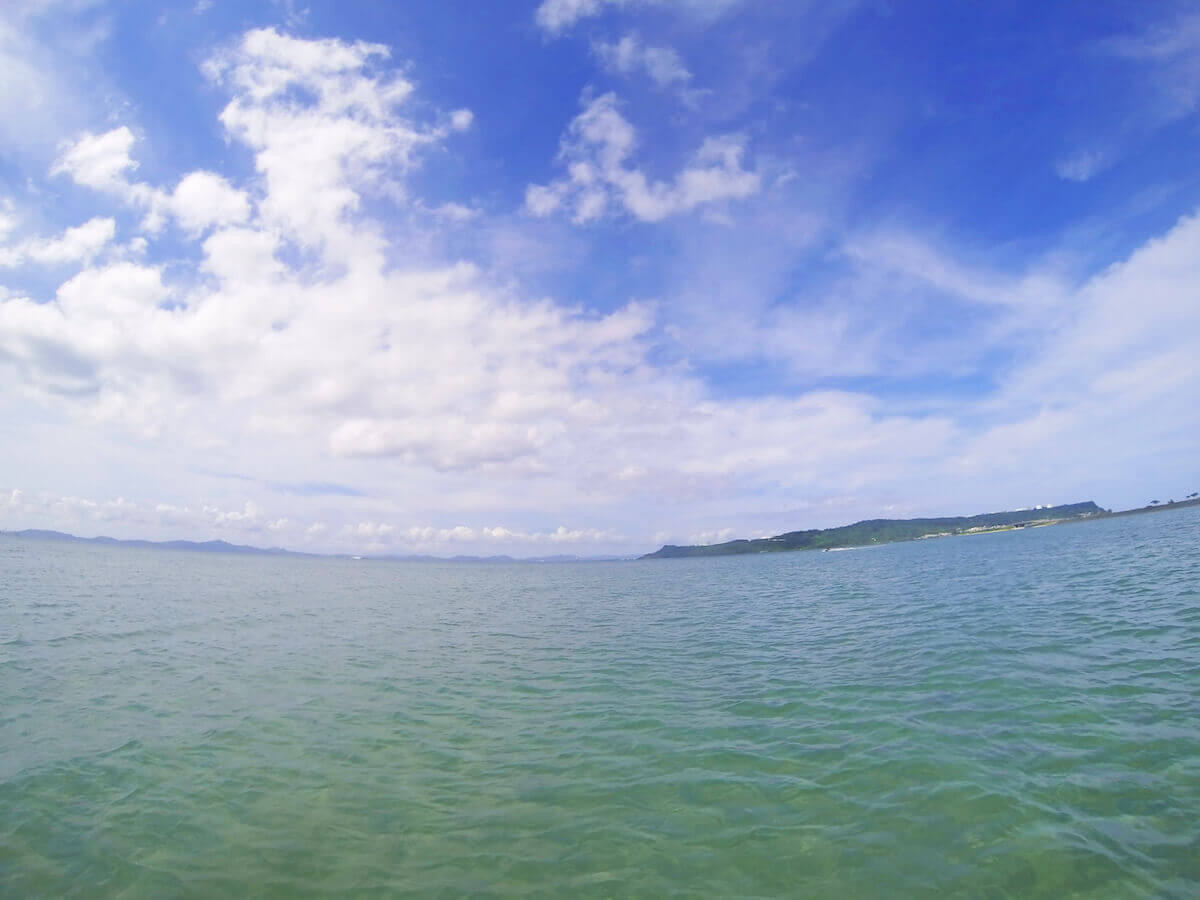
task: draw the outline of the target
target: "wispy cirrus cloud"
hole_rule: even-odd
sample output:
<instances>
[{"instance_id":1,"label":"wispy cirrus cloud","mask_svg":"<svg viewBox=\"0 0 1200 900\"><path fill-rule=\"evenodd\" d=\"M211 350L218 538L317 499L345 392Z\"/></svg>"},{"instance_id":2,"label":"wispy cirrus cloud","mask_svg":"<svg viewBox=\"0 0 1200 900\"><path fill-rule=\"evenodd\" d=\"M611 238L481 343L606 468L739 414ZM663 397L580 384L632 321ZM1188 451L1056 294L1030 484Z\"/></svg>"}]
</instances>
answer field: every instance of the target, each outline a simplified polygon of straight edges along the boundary
<instances>
[{"instance_id":1,"label":"wispy cirrus cloud","mask_svg":"<svg viewBox=\"0 0 1200 900\"><path fill-rule=\"evenodd\" d=\"M1200 15L1186 5L1184 11L1169 21L1156 21L1137 33L1114 36L1104 41L1102 47L1112 54L1149 66L1160 94L1165 102L1161 113L1172 118L1192 113L1200 103Z\"/></svg>"},{"instance_id":2,"label":"wispy cirrus cloud","mask_svg":"<svg viewBox=\"0 0 1200 900\"><path fill-rule=\"evenodd\" d=\"M687 68L677 51L669 47L650 46L643 43L637 33L628 33L615 42L596 41L592 46L593 51L607 69L625 75L644 75L660 88L684 88L692 80L692 74Z\"/></svg>"},{"instance_id":3,"label":"wispy cirrus cloud","mask_svg":"<svg viewBox=\"0 0 1200 900\"><path fill-rule=\"evenodd\" d=\"M1102 172L1112 164L1112 154L1107 151L1096 149L1078 151L1061 159L1055 163L1055 172L1061 179L1080 183L1087 182Z\"/></svg>"}]
</instances>

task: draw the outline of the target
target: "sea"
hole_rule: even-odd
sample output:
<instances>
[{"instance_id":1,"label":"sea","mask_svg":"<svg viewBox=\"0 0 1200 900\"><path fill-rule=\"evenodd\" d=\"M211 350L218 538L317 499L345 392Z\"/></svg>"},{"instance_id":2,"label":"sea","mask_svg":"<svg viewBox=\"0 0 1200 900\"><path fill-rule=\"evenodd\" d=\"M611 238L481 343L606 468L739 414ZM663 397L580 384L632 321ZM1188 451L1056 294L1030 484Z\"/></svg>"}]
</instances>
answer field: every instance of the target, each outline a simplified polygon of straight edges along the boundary
<instances>
[{"instance_id":1,"label":"sea","mask_svg":"<svg viewBox=\"0 0 1200 900\"><path fill-rule=\"evenodd\" d=\"M634 562L527 564L455 564L232 556L0 538L0 895L7 897L1107 897L1200 897L1200 510L1194 509L852 550Z\"/></svg>"}]
</instances>

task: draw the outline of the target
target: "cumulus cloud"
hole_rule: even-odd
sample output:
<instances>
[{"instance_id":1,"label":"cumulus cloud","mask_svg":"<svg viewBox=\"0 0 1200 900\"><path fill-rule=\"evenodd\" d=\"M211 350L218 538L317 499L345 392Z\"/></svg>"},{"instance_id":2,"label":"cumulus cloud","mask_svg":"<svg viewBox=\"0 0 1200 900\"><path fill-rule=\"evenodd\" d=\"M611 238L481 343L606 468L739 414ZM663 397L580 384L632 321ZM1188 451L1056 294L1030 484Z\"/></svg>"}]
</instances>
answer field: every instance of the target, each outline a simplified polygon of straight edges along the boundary
<instances>
[{"instance_id":1,"label":"cumulus cloud","mask_svg":"<svg viewBox=\"0 0 1200 900\"><path fill-rule=\"evenodd\" d=\"M603 504L629 495L679 497L728 493L740 481L786 484L790 491L827 477L825 464L851 465L871 448L919 456L938 451L950 430L945 422L888 417L868 399L840 393L715 404L699 379L684 369L652 363L654 308L636 302L601 316L497 287L471 264L393 266L381 224L362 212L362 193L393 182L401 199L421 148L451 138L447 125L419 123L407 107L412 85L379 64L387 52L376 45L294 39L269 30L253 32L218 55L207 71L231 93L221 117L230 137L254 154L257 194L211 173L191 173L170 190L134 182L130 137L119 129L105 142L86 137L61 155L60 168L118 200L146 192L200 244L195 271L124 259L86 267L43 302L16 295L0 303L0 358L34 396L90 423L110 423L177 447L219 448L266 440L339 459L383 462L459 483L528 484L535 495ZM577 122L566 153L572 164L593 162L611 199L647 221L757 189L758 177L740 168L741 144L731 138L710 140L672 184L651 183L627 164L635 139L610 98L601 98ZM505 527L509 539L579 544L614 539L607 525L543 531ZM262 527L280 516L234 505L213 523ZM395 540L411 526L375 519L398 530L364 529L363 540ZM490 534L470 525L475 541L496 540Z\"/></svg>"},{"instance_id":2,"label":"cumulus cloud","mask_svg":"<svg viewBox=\"0 0 1200 900\"><path fill-rule=\"evenodd\" d=\"M1196 376L1200 226L1191 218L1120 265L1077 286L1036 270L1015 277L982 272L899 234L862 235L843 254L890 288L915 284L993 315L1007 329L1034 336L996 377L991 405L958 419L943 407L902 412L861 391L801 389L758 397L717 397L687 359L663 360L658 307L633 302L602 313L530 296L475 265L425 258L400 242L364 199L382 197L426 217L430 211L408 184L426 151L454 139L464 121L412 102L413 86L387 63L387 48L365 43L300 40L269 29L251 32L218 54L206 70L229 98L220 118L228 137L252 156L256 175L242 184L218 172L190 172L161 186L138 181L133 130L122 127L63 146L54 169L108 200L174 221L193 257L105 257L113 219L97 215L86 232L12 241L26 259L68 257L84 266L44 296L0 293L0 366L8 388L0 402L28 402L82 424L78 435L131 431L160 453L248 457L273 478L400 486L391 500L348 497L340 510L308 497L308 516L252 496L209 502L62 501L62 519L107 515L182 529L208 529L324 548L586 546L642 541L665 523L608 520L612 510L634 501L647 519L687 509L688 532L711 537L730 525L729 504L770 504L777 513L830 488L867 497L896 484L957 487L990 479L1014 448L1095 445L1099 429L1120 437L1129 418L1181 451L1196 438ZM588 101L562 141L563 178L529 190L529 212L546 216L559 208L580 222L616 212L651 222L751 195L760 189L758 173L743 167L744 141L713 137L668 181L652 181L637 162L637 135L610 94ZM798 346L849 348L870 331L832 316L772 319L780 358ZM1173 412L1171 428L1138 409Z\"/></svg>"},{"instance_id":3,"label":"cumulus cloud","mask_svg":"<svg viewBox=\"0 0 1200 900\"><path fill-rule=\"evenodd\" d=\"M266 530L278 530L281 520L265 521L262 510L252 501L246 501L242 508L228 509L209 504L195 507L168 503L146 503L121 496L107 499L98 499L75 495L57 495L44 492L32 493L16 489L2 489L0 493L0 513L10 524L18 522L63 530L73 530L86 537L93 536L102 528L113 536L132 534L140 537L146 528L189 529L201 528L251 537Z\"/></svg>"},{"instance_id":4,"label":"cumulus cloud","mask_svg":"<svg viewBox=\"0 0 1200 900\"><path fill-rule=\"evenodd\" d=\"M54 238L30 239L11 247L0 246L0 268L9 268L21 265L27 262L48 265L92 261L115 236L115 220L107 217L96 217L78 226L70 227Z\"/></svg>"},{"instance_id":5,"label":"cumulus cloud","mask_svg":"<svg viewBox=\"0 0 1200 900\"><path fill-rule=\"evenodd\" d=\"M297 546L314 545L326 550L398 553L451 553L474 549L485 551L560 552L568 546L597 544L613 547L627 543L629 539L618 531L607 529L558 527L540 531L495 525L469 526L399 525L389 521L363 520L347 524L331 536L327 523L272 515L252 499L233 507L143 502L124 497L98 499L80 496L25 492L20 489L0 487L0 525L59 529L89 537L98 534L144 537L147 530L162 531L166 538L201 530L261 546L283 540Z\"/></svg>"},{"instance_id":6,"label":"cumulus cloud","mask_svg":"<svg viewBox=\"0 0 1200 900\"><path fill-rule=\"evenodd\" d=\"M130 179L139 166L130 154L137 139L130 128L122 126L100 135L85 133L72 142L65 144L50 171L50 175L66 175L79 185L111 195L130 206L145 210L142 228L152 233L158 231L170 216L185 230L196 233L215 225L235 224L246 220L250 213L250 200L245 192L234 189L226 179L212 172L198 171L189 173L170 191Z\"/></svg>"},{"instance_id":7,"label":"cumulus cloud","mask_svg":"<svg viewBox=\"0 0 1200 900\"><path fill-rule=\"evenodd\" d=\"M232 90L232 98L219 117L231 136L254 150L257 169L264 176L266 191L260 210L264 223L284 229L304 245L313 246L350 237L342 219L358 208L364 188L402 193L404 176L416 163L417 150L445 137L446 128L422 128L398 111L411 94L414 86L397 73L369 74L366 68L387 59L391 53L384 45L332 40L308 41L290 37L269 28L250 32L233 47L215 57L206 67L211 78ZM313 103L295 103L296 92L311 94ZM454 128L466 127L465 114L460 110Z\"/></svg>"},{"instance_id":8,"label":"cumulus cloud","mask_svg":"<svg viewBox=\"0 0 1200 900\"><path fill-rule=\"evenodd\" d=\"M217 526L258 524L262 518L262 511L258 505L252 501L247 501L240 510L225 510L215 507L207 506L203 508L203 512L212 517L213 523Z\"/></svg>"},{"instance_id":9,"label":"cumulus cloud","mask_svg":"<svg viewBox=\"0 0 1200 900\"><path fill-rule=\"evenodd\" d=\"M568 175L547 185L530 185L526 192L526 209L535 216L546 216L563 207L569 208L574 223L585 223L603 216L615 207L644 222L654 222L722 201L747 197L759 191L761 182L759 174L742 168L745 140L735 134L706 138L686 167L669 183L651 180L630 161L637 147L636 131L621 113L616 95L609 92L587 102L583 111L573 120L562 142L558 158Z\"/></svg>"},{"instance_id":10,"label":"cumulus cloud","mask_svg":"<svg viewBox=\"0 0 1200 900\"><path fill-rule=\"evenodd\" d=\"M457 525L446 528L440 528L432 526L413 526L403 529L387 528L387 535L396 535L397 539L412 548L430 548L456 544L521 546L554 545L587 543L620 544L628 540L625 536L615 530L585 529L570 529L562 525L551 531L530 531L494 525L475 528L465 525Z\"/></svg>"},{"instance_id":11,"label":"cumulus cloud","mask_svg":"<svg viewBox=\"0 0 1200 900\"><path fill-rule=\"evenodd\" d=\"M399 271L388 269L378 223L355 215L361 191L383 179L403 178L417 146L446 136L417 126L398 109L412 88L392 73L368 73L366 62L385 54L381 47L332 41L303 42L267 31L250 33L209 67L234 93L222 116L231 136L248 144L267 185L253 221L244 195L211 173L192 173L171 193L146 185L191 230L210 225L196 278L165 281L160 268L128 261L87 268L61 287L49 303L17 296L0 306L0 351L30 387L75 407L93 421L117 421L148 435L209 433L215 441L229 436L223 418L251 431L322 436L332 453L390 457L443 470L468 470L525 460L534 467L570 422L586 419L601 405L587 397L620 373L636 371L642 352L637 339L652 324L646 308L635 306L597 318L544 302L524 302L487 288L472 266ZM86 136L64 152L56 169L118 196L129 193L131 131L117 128L102 140ZM314 254L293 269L279 260L285 241L314 248ZM313 102L297 105L290 92L298 85L311 91Z\"/></svg>"},{"instance_id":12,"label":"cumulus cloud","mask_svg":"<svg viewBox=\"0 0 1200 900\"><path fill-rule=\"evenodd\" d=\"M122 194L128 192L131 186L126 173L136 170L137 164L129 155L135 140L133 132L124 125L103 134L85 133L73 142L66 145L51 170L51 175L66 174L79 184L99 190Z\"/></svg>"},{"instance_id":13,"label":"cumulus cloud","mask_svg":"<svg viewBox=\"0 0 1200 900\"><path fill-rule=\"evenodd\" d=\"M212 80L231 89L233 97L220 116L230 136L256 149L256 163L267 184L259 212L264 224L286 229L306 246L345 236L339 221L358 207L363 189L401 193L403 176L415 163L416 150L470 126L474 115L467 109L453 111L442 126L419 127L395 110L411 95L412 85L397 73L370 77L364 70L391 55L384 45L356 42L299 40L269 28L248 32L239 42L213 57L204 68ZM139 167L130 154L136 139L130 128L121 126L101 135L87 133L64 147L50 173L68 175L78 184L114 195L148 212L143 227L154 232L168 215L189 231L247 221L251 207L250 197L216 173L200 171L185 175L172 192L130 179ZM296 91L311 93L315 102L306 105L293 102Z\"/></svg>"},{"instance_id":14,"label":"cumulus cloud","mask_svg":"<svg viewBox=\"0 0 1200 900\"><path fill-rule=\"evenodd\" d=\"M251 209L250 203L245 192L234 189L227 180L212 172L196 171L187 175L177 184L170 198L170 209L180 226L189 231L197 233L211 226L224 226L242 223L249 218Z\"/></svg>"}]
</instances>

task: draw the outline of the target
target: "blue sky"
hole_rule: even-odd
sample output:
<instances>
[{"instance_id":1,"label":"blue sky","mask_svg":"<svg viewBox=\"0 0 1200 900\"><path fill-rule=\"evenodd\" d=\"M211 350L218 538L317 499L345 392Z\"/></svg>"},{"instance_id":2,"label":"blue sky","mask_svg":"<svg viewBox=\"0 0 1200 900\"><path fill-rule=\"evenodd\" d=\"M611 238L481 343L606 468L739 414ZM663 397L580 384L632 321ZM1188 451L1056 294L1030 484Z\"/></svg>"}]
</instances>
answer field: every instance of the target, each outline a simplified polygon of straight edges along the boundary
<instances>
[{"instance_id":1,"label":"blue sky","mask_svg":"<svg viewBox=\"0 0 1200 900\"><path fill-rule=\"evenodd\" d=\"M11 2L0 15L0 528L53 527L91 535L212 538L326 551L420 553L640 553L666 542L708 541L889 516L956 514L1086 499L1123 507L1198 489L1200 326L1200 16L1191 3L766 3L747 0L554 0L502 3Z\"/></svg>"}]
</instances>

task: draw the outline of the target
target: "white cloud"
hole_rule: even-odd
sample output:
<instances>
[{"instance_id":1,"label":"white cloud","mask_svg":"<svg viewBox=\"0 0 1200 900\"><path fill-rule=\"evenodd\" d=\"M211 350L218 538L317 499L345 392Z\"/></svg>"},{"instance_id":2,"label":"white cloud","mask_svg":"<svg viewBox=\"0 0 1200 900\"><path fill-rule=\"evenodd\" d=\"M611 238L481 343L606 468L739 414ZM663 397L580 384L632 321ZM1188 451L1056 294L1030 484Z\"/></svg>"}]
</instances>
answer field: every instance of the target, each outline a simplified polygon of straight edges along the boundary
<instances>
[{"instance_id":1,"label":"white cloud","mask_svg":"<svg viewBox=\"0 0 1200 900\"><path fill-rule=\"evenodd\" d=\"M643 171L629 164L638 142L633 127L620 113L616 96L610 92L590 101L569 127L559 152L559 161L567 170L567 176L548 185L530 185L526 194L526 208L533 215L546 216L565 204L571 208L574 222L583 223L602 217L614 204L643 222L654 222L720 201L745 198L759 191L760 175L741 166L746 144L742 138L732 135L707 138L685 168L669 183L649 180Z\"/></svg>"},{"instance_id":2,"label":"white cloud","mask_svg":"<svg viewBox=\"0 0 1200 900\"><path fill-rule=\"evenodd\" d=\"M525 206L530 213L538 217L545 217L558 210L562 205L566 191L563 185L557 183L548 186L536 185L528 185L525 197Z\"/></svg>"},{"instance_id":3,"label":"white cloud","mask_svg":"<svg viewBox=\"0 0 1200 900\"><path fill-rule=\"evenodd\" d=\"M1200 15L1188 8L1185 13L1168 22L1158 21L1151 27L1137 34L1110 39L1104 43L1105 48L1119 56L1146 64L1151 73L1163 103L1159 113L1167 121L1192 113L1200 104Z\"/></svg>"},{"instance_id":4,"label":"white cloud","mask_svg":"<svg viewBox=\"0 0 1200 900\"><path fill-rule=\"evenodd\" d=\"M741 0L543 0L535 12L535 21L543 30L552 35L557 35L582 20L598 15L607 7L622 7L640 5L662 5L672 7L679 11L702 17L710 17L720 13Z\"/></svg>"},{"instance_id":5,"label":"white cloud","mask_svg":"<svg viewBox=\"0 0 1200 900\"><path fill-rule=\"evenodd\" d=\"M60 154L50 170L50 175L66 175L78 184L116 197L129 205L143 209L147 213L141 227L153 233L161 228L164 214L169 207L170 199L166 193L147 184L129 180L139 166L130 154L136 139L129 127L121 126L102 134L87 132L60 147Z\"/></svg>"},{"instance_id":6,"label":"white cloud","mask_svg":"<svg viewBox=\"0 0 1200 900\"><path fill-rule=\"evenodd\" d=\"M543 0L535 12L535 19L538 25L549 32L556 33L574 24L581 19L598 14L603 6L617 2L617 0Z\"/></svg>"},{"instance_id":7,"label":"white cloud","mask_svg":"<svg viewBox=\"0 0 1200 900\"><path fill-rule=\"evenodd\" d=\"M750 537L748 535L739 533L737 529L726 527L721 529L692 533L686 540L688 545L708 545L726 542L733 539ZM667 537L664 536L664 543Z\"/></svg>"},{"instance_id":8,"label":"white cloud","mask_svg":"<svg viewBox=\"0 0 1200 900\"><path fill-rule=\"evenodd\" d=\"M203 512L212 518L212 522L216 527L256 525L262 520L262 509L252 501L247 501L240 510L223 510L217 507L205 506Z\"/></svg>"},{"instance_id":9,"label":"white cloud","mask_svg":"<svg viewBox=\"0 0 1200 900\"><path fill-rule=\"evenodd\" d=\"M271 0L272 4L281 9L284 22L289 28L298 29L307 24L311 11L309 7L299 5L298 0Z\"/></svg>"},{"instance_id":10,"label":"white cloud","mask_svg":"<svg viewBox=\"0 0 1200 900\"><path fill-rule=\"evenodd\" d=\"M444 221L457 224L468 222L479 217L480 211L456 202L449 202L430 210L435 217Z\"/></svg>"},{"instance_id":11,"label":"white cloud","mask_svg":"<svg viewBox=\"0 0 1200 900\"><path fill-rule=\"evenodd\" d=\"M1011 401L1056 404L1095 397L1111 403L1120 395L1127 402L1144 402L1149 396L1184 391L1200 377L1200 227L1200 215L1193 214L1180 220L1167 234L1147 243L1125 260L1110 267L1084 284L1069 300L1070 310L1036 362L1020 371L1007 389Z\"/></svg>"},{"instance_id":12,"label":"white cloud","mask_svg":"<svg viewBox=\"0 0 1200 900\"><path fill-rule=\"evenodd\" d=\"M286 519L266 520L262 509L252 501L246 501L240 508L228 509L212 505L195 507L168 503L146 503L121 496L104 500L74 495L56 495L48 493L31 493L16 489L2 489L0 493L0 513L12 531L26 526L67 530L88 538L102 532L115 536L132 535L142 537L146 528L157 529L199 529L236 534L240 539L252 539L266 531L280 531L291 527Z\"/></svg>"},{"instance_id":13,"label":"white cloud","mask_svg":"<svg viewBox=\"0 0 1200 900\"><path fill-rule=\"evenodd\" d=\"M955 457L951 468L957 477L988 477L1049 485L1083 476L1094 485L1118 484L1125 480L1151 484L1194 457L1200 441L1200 418L1193 400L1200 392L1200 304L1195 287L1200 281L1200 215L1187 216L1162 237L1147 243L1128 258L1088 280L1068 297L1066 313L1045 331L1031 354L1002 379L998 392L980 404L977 412L986 422Z\"/></svg>"},{"instance_id":14,"label":"white cloud","mask_svg":"<svg viewBox=\"0 0 1200 900\"><path fill-rule=\"evenodd\" d=\"M612 543L625 541L624 537L618 532L593 529L569 529L560 525L558 528L546 535L545 539L555 544L574 544L583 542ZM541 535L536 534L531 537L536 541L542 539Z\"/></svg>"},{"instance_id":15,"label":"white cloud","mask_svg":"<svg viewBox=\"0 0 1200 900\"><path fill-rule=\"evenodd\" d=\"M233 91L233 97L220 116L231 136L252 148L267 191L259 210L265 224L287 231L308 247L367 237L362 229L352 233L343 220L358 209L363 189L403 197L403 177L417 164L416 151L446 137L446 127L421 127L398 112L412 92L412 84L396 73L372 75L366 69L388 59L389 51L383 45L332 40L306 41L265 29L251 32L207 66L210 76ZM297 90L310 92L316 102L298 105L292 97ZM469 124L462 110L450 117L452 127L459 130ZM340 252L354 252L347 245Z\"/></svg>"},{"instance_id":16,"label":"white cloud","mask_svg":"<svg viewBox=\"0 0 1200 900\"><path fill-rule=\"evenodd\" d=\"M78 226L66 229L63 233L53 238L31 239L12 247L0 247L0 268L18 266L28 262L47 265L91 261L115 236L115 221L111 218L96 217Z\"/></svg>"},{"instance_id":17,"label":"white cloud","mask_svg":"<svg viewBox=\"0 0 1200 900\"><path fill-rule=\"evenodd\" d=\"M10 198L2 198L0 201L0 242L6 241L9 235L16 229L18 222L14 209L14 206Z\"/></svg>"},{"instance_id":18,"label":"white cloud","mask_svg":"<svg viewBox=\"0 0 1200 900\"><path fill-rule=\"evenodd\" d=\"M195 505L145 502L121 496L102 500L82 496L34 493L6 487L0 489L0 526L13 531L28 528L51 528L90 537L101 533L117 537L145 537L149 530L161 540L198 533L203 539L214 535L261 547L283 541L294 547L318 545L317 549L346 552L407 553L518 552L528 554L556 553L578 545L602 545L612 548L627 544L628 538L615 530L559 526L552 530L528 530L497 525L471 526L398 525L389 521L363 520L346 524L334 535L326 522L298 520L288 516L274 516L252 499L230 507L208 504Z\"/></svg>"},{"instance_id":19,"label":"white cloud","mask_svg":"<svg viewBox=\"0 0 1200 900\"><path fill-rule=\"evenodd\" d=\"M418 128L393 112L410 94L413 86L397 74L377 79L362 74L365 65L389 57L387 48L378 44L298 40L268 28L246 33L242 40L213 58L205 68L211 78L234 89L234 98L220 116L230 134L257 149L256 163L266 179L267 194L260 213L266 225L287 228L307 246L347 234L338 226L342 217L357 208L362 188L395 192L402 174L415 163L414 150L444 137L448 128ZM68 175L78 184L113 195L147 212L142 228L155 233L170 215L186 230L197 232L211 226L244 223L250 214L250 198L216 173L197 171L184 176L172 193L131 179L138 166L131 154L136 137L126 125L98 135L88 132L63 148L50 173ZM459 131L471 126L471 112L458 109L449 119L448 127ZM317 101L301 108L292 102L289 91L311 90Z\"/></svg>"},{"instance_id":20,"label":"white cloud","mask_svg":"<svg viewBox=\"0 0 1200 900\"><path fill-rule=\"evenodd\" d=\"M952 498L968 484L1011 486L1028 473L1005 474L1019 447L1069 447L1129 463L1143 438L1121 425L1132 420L1158 441L1184 449L1196 443L1196 283L1200 226L1190 219L1121 265L1079 287L1035 267L1024 276L982 271L901 233L866 235L848 245L845 256L893 300L901 287L980 311L983 347L990 328L1033 336L1003 372L993 404L955 418L943 408L903 414L864 392L784 388L792 395L719 398L686 360L662 361L658 307L634 302L604 315L528 296L475 265L424 258L372 214L362 199L386 186L392 199L426 222L432 210L405 195L424 149L452 139L453 117L431 112L425 125L408 83L385 66L386 50L374 45L302 40L256 31L220 54L209 70L230 95L221 119L230 139L252 154L257 176L239 184L216 172L188 173L170 190L135 181L132 131L117 129L64 148L57 169L99 190L98 201L129 202L177 221L198 262L183 254L168 265L98 254L47 297L0 294L0 404L28 403L85 444L151 447L157 464L138 470L167 486L153 502L67 502L61 516L124 515L128 529L222 530L317 548L452 546L460 550L634 544L685 516L697 534L779 517L834 485L857 500L834 509L835 521L875 508L880 493L900 484ZM675 178L651 182L637 163L637 136L610 94L588 103L563 142L564 178L530 190L529 211L547 214L558 205L580 221L617 210L653 222L756 192L760 175L742 168L743 143L731 138L710 139ZM801 348L823 366L861 345L901 349L834 371L860 373L910 351L893 330L872 331L875 311L902 325L908 310L838 309L835 295L826 307L791 309L755 321L779 360ZM338 501L290 500L285 510L259 494L200 500L173 495L172 474L216 457L276 479L314 477L376 487L380 495ZM754 234L723 238L744 258L730 269L770 299L777 281L755 282ZM732 301L714 340L733 341L745 308ZM5 470L39 452L0 448ZM786 218L773 230L800 233L803 223ZM42 439L47 454L64 441Z\"/></svg>"},{"instance_id":21,"label":"white cloud","mask_svg":"<svg viewBox=\"0 0 1200 900\"><path fill-rule=\"evenodd\" d=\"M595 529L570 529L562 525L551 531L528 531L495 525L476 528L465 525L442 528L427 526L413 526L400 530L388 527L388 534L396 534L399 541L411 548L420 549L443 548L447 545L464 543L481 545L494 544L531 547L541 544L553 545L587 543L621 544L628 540L625 536L616 531Z\"/></svg>"},{"instance_id":22,"label":"white cloud","mask_svg":"<svg viewBox=\"0 0 1200 900\"><path fill-rule=\"evenodd\" d=\"M834 279L796 288L791 282L798 260L812 260L812 235L822 236L820 227L786 215L750 218L722 240L720 234L689 247L667 297L675 311L670 332L684 351L697 360L766 362L803 383L822 379L869 375L888 378L990 376L997 354L1025 356L1039 346L1070 311L1074 289L1068 277L1057 268L1053 255L1015 274L963 263L957 255L898 229L857 235L845 239L836 257L823 250L817 264L838 263Z\"/></svg>"},{"instance_id":23,"label":"white cloud","mask_svg":"<svg viewBox=\"0 0 1200 900\"><path fill-rule=\"evenodd\" d=\"M878 232L849 239L841 250L847 257L863 265L885 273L885 277L915 279L937 290L977 304L999 308L1018 308L1028 311L1053 311L1066 301L1068 288L1049 273L1036 269L1020 277L1001 275L964 265L948 254L904 232Z\"/></svg>"},{"instance_id":24,"label":"white cloud","mask_svg":"<svg viewBox=\"0 0 1200 900\"><path fill-rule=\"evenodd\" d=\"M1061 159L1055 165L1055 172L1061 179L1082 183L1090 180L1111 165L1113 155L1104 151L1094 149L1077 152Z\"/></svg>"},{"instance_id":25,"label":"white cloud","mask_svg":"<svg viewBox=\"0 0 1200 900\"><path fill-rule=\"evenodd\" d=\"M630 33L613 43L598 42L593 45L593 50L608 69L625 75L646 74L658 87L686 86L692 76L675 50L667 47L645 46L636 34Z\"/></svg>"},{"instance_id":26,"label":"white cloud","mask_svg":"<svg viewBox=\"0 0 1200 900\"><path fill-rule=\"evenodd\" d=\"M196 171L186 176L178 183L169 201L171 212L182 227L192 232L199 232L209 227L239 224L246 221L250 215L251 207L245 192L234 189L227 180L212 172Z\"/></svg>"},{"instance_id":27,"label":"white cloud","mask_svg":"<svg viewBox=\"0 0 1200 900\"><path fill-rule=\"evenodd\" d=\"M130 185L126 173L136 170L137 164L129 155L135 140L133 132L125 125L102 134L85 133L72 143L66 146L50 171L52 175L66 174L79 184L99 190L115 193L125 193Z\"/></svg>"}]
</instances>

